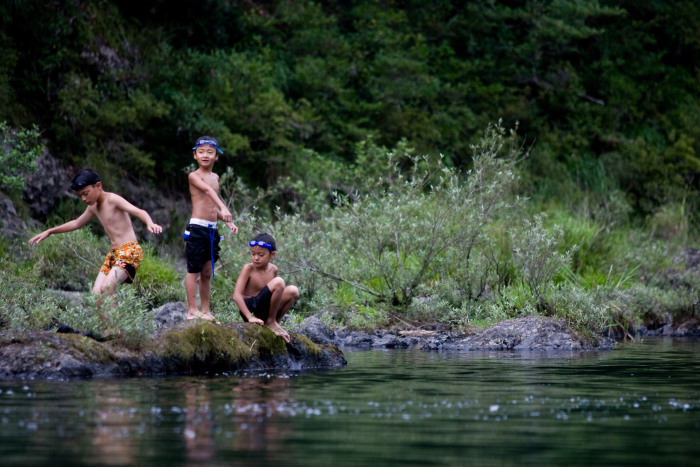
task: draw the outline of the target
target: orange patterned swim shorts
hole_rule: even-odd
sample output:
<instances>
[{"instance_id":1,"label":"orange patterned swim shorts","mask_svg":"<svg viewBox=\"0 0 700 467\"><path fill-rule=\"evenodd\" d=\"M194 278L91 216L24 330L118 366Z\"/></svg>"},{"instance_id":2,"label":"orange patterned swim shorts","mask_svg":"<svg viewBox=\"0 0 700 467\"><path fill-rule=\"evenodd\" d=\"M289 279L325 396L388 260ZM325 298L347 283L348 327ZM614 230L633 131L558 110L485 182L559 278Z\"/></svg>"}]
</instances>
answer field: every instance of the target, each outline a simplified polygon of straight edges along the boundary
<instances>
[{"instance_id":1,"label":"orange patterned swim shorts","mask_svg":"<svg viewBox=\"0 0 700 467\"><path fill-rule=\"evenodd\" d=\"M134 278L143 258L143 251L138 241L133 241L116 248L112 248L106 256L104 263L99 270L107 276L115 265L123 269L127 274L126 283L132 283Z\"/></svg>"}]
</instances>

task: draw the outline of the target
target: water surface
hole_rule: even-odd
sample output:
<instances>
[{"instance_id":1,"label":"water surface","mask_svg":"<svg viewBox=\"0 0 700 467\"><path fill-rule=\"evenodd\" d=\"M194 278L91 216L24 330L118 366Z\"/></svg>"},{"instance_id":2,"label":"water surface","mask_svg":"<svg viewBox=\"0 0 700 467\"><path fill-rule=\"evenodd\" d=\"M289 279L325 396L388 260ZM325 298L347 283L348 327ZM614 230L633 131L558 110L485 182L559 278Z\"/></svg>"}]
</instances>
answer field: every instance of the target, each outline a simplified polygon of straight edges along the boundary
<instances>
[{"instance_id":1,"label":"water surface","mask_svg":"<svg viewBox=\"0 0 700 467\"><path fill-rule=\"evenodd\" d=\"M348 368L304 373L260 373L234 376L109 379L62 382L48 381L0 381L0 465L269 465L282 462L285 466L432 465L696 465L700 452L700 342L656 338L619 346L615 351L600 353L520 353L492 352L442 353L406 350L347 352Z\"/></svg>"}]
</instances>

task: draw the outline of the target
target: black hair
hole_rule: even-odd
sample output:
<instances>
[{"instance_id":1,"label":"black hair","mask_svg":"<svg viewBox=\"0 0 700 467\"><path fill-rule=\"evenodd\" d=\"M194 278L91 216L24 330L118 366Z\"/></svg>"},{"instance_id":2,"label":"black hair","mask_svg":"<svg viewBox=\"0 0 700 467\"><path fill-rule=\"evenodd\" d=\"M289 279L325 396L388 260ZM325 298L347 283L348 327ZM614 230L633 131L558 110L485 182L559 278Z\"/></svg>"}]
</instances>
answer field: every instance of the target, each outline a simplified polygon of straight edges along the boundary
<instances>
[{"instance_id":1,"label":"black hair","mask_svg":"<svg viewBox=\"0 0 700 467\"><path fill-rule=\"evenodd\" d=\"M77 191L87 186L94 185L99 182L101 182L101 179L98 173L91 169L84 169L73 178L70 189L74 191Z\"/></svg>"},{"instance_id":2,"label":"black hair","mask_svg":"<svg viewBox=\"0 0 700 467\"><path fill-rule=\"evenodd\" d=\"M257 242L260 241L264 242L271 245L272 247L272 252L276 252L276 246L275 239L270 234L266 233L260 233L254 237L253 241Z\"/></svg>"}]
</instances>

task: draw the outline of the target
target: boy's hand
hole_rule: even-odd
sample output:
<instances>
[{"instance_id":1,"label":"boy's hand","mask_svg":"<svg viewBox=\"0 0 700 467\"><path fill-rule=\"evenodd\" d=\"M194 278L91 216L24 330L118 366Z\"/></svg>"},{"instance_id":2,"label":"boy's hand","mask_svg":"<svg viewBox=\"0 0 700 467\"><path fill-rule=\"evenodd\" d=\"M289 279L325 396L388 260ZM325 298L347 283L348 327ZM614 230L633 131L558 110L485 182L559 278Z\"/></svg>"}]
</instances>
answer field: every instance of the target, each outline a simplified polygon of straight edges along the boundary
<instances>
[{"instance_id":1,"label":"boy's hand","mask_svg":"<svg viewBox=\"0 0 700 467\"><path fill-rule=\"evenodd\" d=\"M226 223L232 222L232 216L229 210L225 207L220 211L220 218Z\"/></svg>"},{"instance_id":2,"label":"boy's hand","mask_svg":"<svg viewBox=\"0 0 700 467\"><path fill-rule=\"evenodd\" d=\"M161 226L157 224L153 223L152 223L148 225L148 230L156 234L158 234L162 233L163 230Z\"/></svg>"},{"instance_id":3,"label":"boy's hand","mask_svg":"<svg viewBox=\"0 0 700 467\"><path fill-rule=\"evenodd\" d=\"M37 244L46 239L50 234L46 231L43 232L33 237L29 240L29 244Z\"/></svg>"},{"instance_id":4,"label":"boy's hand","mask_svg":"<svg viewBox=\"0 0 700 467\"><path fill-rule=\"evenodd\" d=\"M230 222L226 222L226 224L230 229L233 234L237 234L238 232L238 228L234 223L229 221Z\"/></svg>"},{"instance_id":5,"label":"boy's hand","mask_svg":"<svg viewBox=\"0 0 700 467\"><path fill-rule=\"evenodd\" d=\"M249 322L264 326L265 322L261 319L254 316L249 319Z\"/></svg>"}]
</instances>

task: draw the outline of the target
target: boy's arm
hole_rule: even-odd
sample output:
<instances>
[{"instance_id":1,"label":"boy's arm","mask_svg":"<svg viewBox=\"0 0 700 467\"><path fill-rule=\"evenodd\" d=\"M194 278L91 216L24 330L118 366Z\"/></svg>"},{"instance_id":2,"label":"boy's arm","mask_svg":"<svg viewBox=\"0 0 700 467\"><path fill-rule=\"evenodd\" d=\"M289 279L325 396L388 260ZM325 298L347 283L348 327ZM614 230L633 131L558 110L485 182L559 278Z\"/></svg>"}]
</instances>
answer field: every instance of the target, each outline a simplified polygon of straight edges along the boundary
<instances>
[{"instance_id":1,"label":"boy's arm","mask_svg":"<svg viewBox=\"0 0 700 467\"><path fill-rule=\"evenodd\" d=\"M53 234L64 233L80 229L88 223L94 216L94 214L89 206L82 215L73 220L52 228L46 230L30 239L28 244L38 244Z\"/></svg>"},{"instance_id":2,"label":"boy's arm","mask_svg":"<svg viewBox=\"0 0 700 467\"><path fill-rule=\"evenodd\" d=\"M191 172L188 176L189 183L206 194L218 208L220 212L218 213L223 221L228 223L232 221L232 215L218 195L218 193L199 176L195 172Z\"/></svg>"},{"instance_id":3,"label":"boy's arm","mask_svg":"<svg viewBox=\"0 0 700 467\"><path fill-rule=\"evenodd\" d=\"M229 227L233 234L237 234L238 232L238 227L231 221L226 221L223 217L221 212L217 212L217 218L224 220L225 224Z\"/></svg>"},{"instance_id":4,"label":"boy's arm","mask_svg":"<svg viewBox=\"0 0 700 467\"><path fill-rule=\"evenodd\" d=\"M162 233L163 229L160 225L154 223L149 214L145 210L138 208L120 196L115 196L115 206L120 209L142 220L146 225L149 231L157 234Z\"/></svg>"},{"instance_id":5,"label":"boy's arm","mask_svg":"<svg viewBox=\"0 0 700 467\"><path fill-rule=\"evenodd\" d=\"M246 264L242 269L237 280L233 296L234 301L238 306L241 312L246 318L250 322L262 325L265 325L264 321L254 316L253 315L248 308L243 297L243 292L250 276L250 265Z\"/></svg>"}]
</instances>

